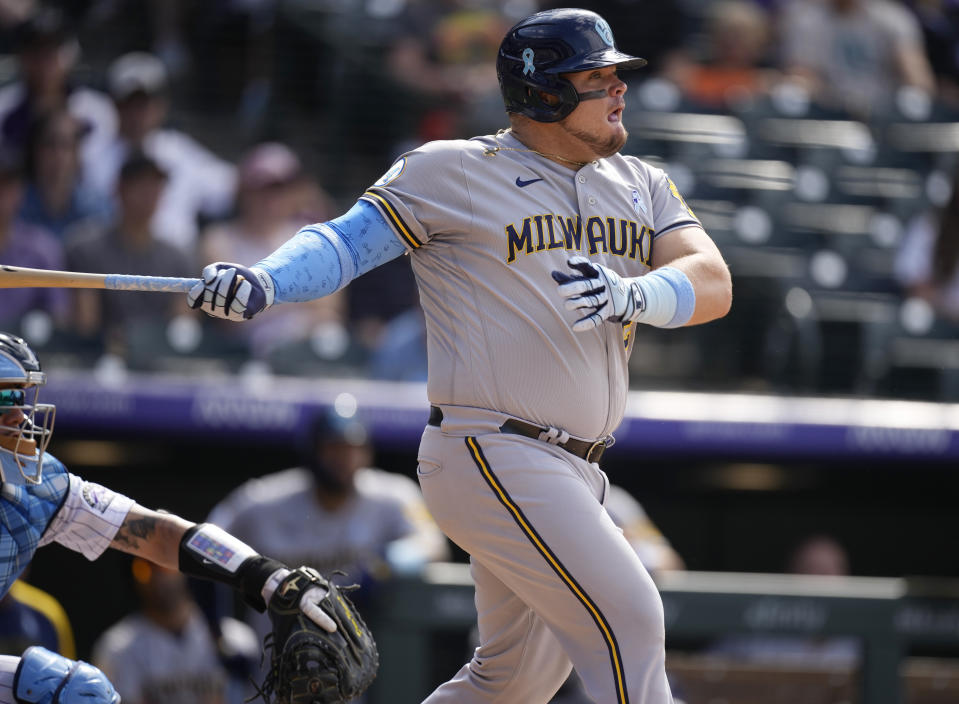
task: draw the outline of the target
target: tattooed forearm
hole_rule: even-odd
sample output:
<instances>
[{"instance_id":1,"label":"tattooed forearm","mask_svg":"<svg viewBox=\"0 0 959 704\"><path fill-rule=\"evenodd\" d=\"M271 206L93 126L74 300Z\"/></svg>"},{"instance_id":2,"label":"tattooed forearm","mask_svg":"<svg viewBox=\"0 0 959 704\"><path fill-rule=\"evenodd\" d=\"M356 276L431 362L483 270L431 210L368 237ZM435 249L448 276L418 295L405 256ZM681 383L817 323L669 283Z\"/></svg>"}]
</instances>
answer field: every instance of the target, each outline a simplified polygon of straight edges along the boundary
<instances>
[{"instance_id":1,"label":"tattooed forearm","mask_svg":"<svg viewBox=\"0 0 959 704\"><path fill-rule=\"evenodd\" d=\"M139 549L141 546L141 541L149 540L156 532L158 522L156 518L148 516L146 517L128 517L114 538L114 542L120 545L133 549Z\"/></svg>"},{"instance_id":2,"label":"tattooed forearm","mask_svg":"<svg viewBox=\"0 0 959 704\"><path fill-rule=\"evenodd\" d=\"M180 517L165 511L153 511L136 503L130 510L111 543L111 547L143 558L171 569L178 569L179 543L188 528L194 524Z\"/></svg>"}]
</instances>

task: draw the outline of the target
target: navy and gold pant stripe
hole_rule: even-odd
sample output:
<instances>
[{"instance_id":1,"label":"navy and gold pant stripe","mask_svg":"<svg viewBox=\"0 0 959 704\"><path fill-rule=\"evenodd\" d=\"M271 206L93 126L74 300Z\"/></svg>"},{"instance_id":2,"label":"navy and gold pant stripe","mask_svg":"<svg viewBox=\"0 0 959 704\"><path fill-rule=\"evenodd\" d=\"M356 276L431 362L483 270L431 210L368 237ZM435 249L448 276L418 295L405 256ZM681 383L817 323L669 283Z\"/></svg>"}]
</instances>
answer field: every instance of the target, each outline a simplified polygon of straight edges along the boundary
<instances>
[{"instance_id":1,"label":"navy and gold pant stripe","mask_svg":"<svg viewBox=\"0 0 959 704\"><path fill-rule=\"evenodd\" d=\"M465 441L474 462L500 502L504 505L520 528L557 575L587 610L599 629L608 649L612 668L616 680L617 704L628 704L624 670L620 648L606 618L595 603L572 576L544 541L526 517L521 509L512 499L492 470L475 437L467 437Z\"/></svg>"},{"instance_id":2,"label":"navy and gold pant stripe","mask_svg":"<svg viewBox=\"0 0 959 704\"><path fill-rule=\"evenodd\" d=\"M393 228L412 249L420 248L421 244L417 239L389 201L385 198L369 188L360 198L365 200L376 206L385 216Z\"/></svg>"}]
</instances>

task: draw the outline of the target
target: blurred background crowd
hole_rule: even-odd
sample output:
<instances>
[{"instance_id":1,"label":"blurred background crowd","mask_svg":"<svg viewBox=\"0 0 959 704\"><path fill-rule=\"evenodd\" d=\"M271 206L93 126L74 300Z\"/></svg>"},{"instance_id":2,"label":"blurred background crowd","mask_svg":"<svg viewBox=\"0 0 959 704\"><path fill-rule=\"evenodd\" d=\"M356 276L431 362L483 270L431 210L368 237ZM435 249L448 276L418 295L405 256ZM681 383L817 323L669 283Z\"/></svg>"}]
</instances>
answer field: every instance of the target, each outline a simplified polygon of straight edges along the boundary
<instances>
[{"instance_id":1,"label":"blurred background crowd","mask_svg":"<svg viewBox=\"0 0 959 704\"><path fill-rule=\"evenodd\" d=\"M624 121L631 135L625 151L665 168L727 258L735 280L733 313L720 323L680 330L643 329L634 344L631 382L634 388L959 401L959 5L949 0L587 0L577 3L607 18L622 50L649 59L648 69L630 73ZM0 0L0 263L34 268L193 277L210 261L256 262L304 225L338 216L407 149L426 141L490 133L508 125L493 69L498 43L514 21L551 4L523 0ZM0 292L0 329L27 337L55 382L57 370L216 376L254 370L283 376L423 381L426 374L424 327L407 258L401 257L320 302L273 308L246 325L226 324L187 310L184 296L57 289L7 289ZM208 483L190 497L167 483L125 473L107 482L145 502L164 500L196 521L208 514L257 548L281 559L347 570L371 602L388 576L417 573L429 561L464 558L435 531L411 481L416 458L376 451L362 428L327 418L280 456L248 453L243 463L222 467L223 449L188 448L193 460L163 469L173 474L210 461L193 481ZM914 539L924 522L877 529L876 513L897 514L885 503L860 521L841 497L862 497L860 476L798 520L774 500L763 509L714 492L718 486L810 490L826 483L823 467L793 472L753 464L678 479L687 503L670 506L672 485L645 465L645 477L609 473L649 492L654 511L672 530L660 530L626 489L616 489L609 508L651 570L736 569L822 574L896 574L944 556L932 539ZM77 648L107 670L127 703L236 701L255 667L256 640L221 594L190 593L180 577L141 563L115 567L137 600L106 588L104 601L142 606L101 636L85 627ZM62 609L22 582L0 605L0 633L13 653L26 639L71 654L76 648ZM849 639L730 638L709 645L715 655L846 664L860 661L860 644ZM131 453L72 445L78 469L120 465ZM277 517L304 515L315 530L294 542ZM746 547L759 519L780 523L776 539ZM556 702L583 702L574 680ZM855 549L851 558L829 525L841 526ZM650 458L612 457L614 469L646 463ZM875 468L874 482L899 486L891 471ZM931 488L916 475L898 497ZM168 652L168 672L144 654ZM140 462L152 470L173 447ZM902 537L897 551L886 550L889 530ZM938 574L959 575L951 557Z\"/></svg>"},{"instance_id":2,"label":"blurred background crowd","mask_svg":"<svg viewBox=\"0 0 959 704\"><path fill-rule=\"evenodd\" d=\"M658 3L605 0L586 4L609 19L623 50L649 58L649 69L631 74L625 122L632 135L625 151L665 167L731 263L737 305L724 324L676 332L648 329L636 342L632 382L637 388L695 388L956 399L959 349L953 339L959 312L959 199L953 196L959 143L959 58L956 4L940 0L666 0ZM210 260L255 262L305 224L338 215L406 149L423 141L488 133L507 125L493 67L498 41L512 22L540 7L531 1L428 0L220 0L213 2L95 0L46 3L2 0L0 9L0 260L9 265L192 277ZM237 369L252 361L278 373L423 380L423 327L408 263L403 257L317 304L275 308L248 326L223 326L187 313L176 297L44 290L7 291L0 302L0 324L54 354L58 364L88 368L102 362L142 370Z\"/></svg>"}]
</instances>

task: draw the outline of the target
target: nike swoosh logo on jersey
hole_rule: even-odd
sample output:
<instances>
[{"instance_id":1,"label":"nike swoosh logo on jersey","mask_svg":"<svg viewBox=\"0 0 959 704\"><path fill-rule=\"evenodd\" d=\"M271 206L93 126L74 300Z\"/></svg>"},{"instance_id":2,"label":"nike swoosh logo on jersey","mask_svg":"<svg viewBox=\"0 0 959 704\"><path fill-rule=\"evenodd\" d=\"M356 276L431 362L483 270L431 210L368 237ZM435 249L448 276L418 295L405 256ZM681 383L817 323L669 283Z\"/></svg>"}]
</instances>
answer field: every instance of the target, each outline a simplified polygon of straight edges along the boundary
<instances>
[{"instance_id":1,"label":"nike swoosh logo on jersey","mask_svg":"<svg viewBox=\"0 0 959 704\"><path fill-rule=\"evenodd\" d=\"M517 177L515 183L517 187L523 188L534 183L544 180L541 178L537 178L529 180L523 180L519 177Z\"/></svg>"}]
</instances>

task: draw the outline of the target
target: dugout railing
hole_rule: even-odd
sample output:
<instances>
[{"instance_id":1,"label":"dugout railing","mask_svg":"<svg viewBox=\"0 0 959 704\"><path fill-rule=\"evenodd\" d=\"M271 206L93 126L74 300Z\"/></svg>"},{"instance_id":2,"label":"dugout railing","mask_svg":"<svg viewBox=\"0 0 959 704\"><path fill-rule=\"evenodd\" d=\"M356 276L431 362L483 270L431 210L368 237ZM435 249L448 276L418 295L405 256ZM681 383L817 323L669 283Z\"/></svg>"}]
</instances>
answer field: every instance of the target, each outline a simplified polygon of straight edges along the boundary
<instances>
[{"instance_id":1,"label":"dugout railing","mask_svg":"<svg viewBox=\"0 0 959 704\"><path fill-rule=\"evenodd\" d=\"M789 634L819 638L831 636L855 636L863 645L859 667L849 671L855 694L852 700L864 704L907 704L903 673L908 654L917 648L959 652L959 582L918 582L897 578L829 577L734 573L680 572L661 576L657 582L663 599L668 642L707 641L730 633ZM464 662L468 649L443 657L437 649L449 646L441 634L468 634L475 621L472 584L466 564L437 564L429 566L421 578L400 578L378 594L376 611L371 615L381 653L381 672L370 696L371 704L419 702L441 681L456 671L436 672L437 661ZM941 684L954 693L955 682Z\"/></svg>"}]
</instances>

